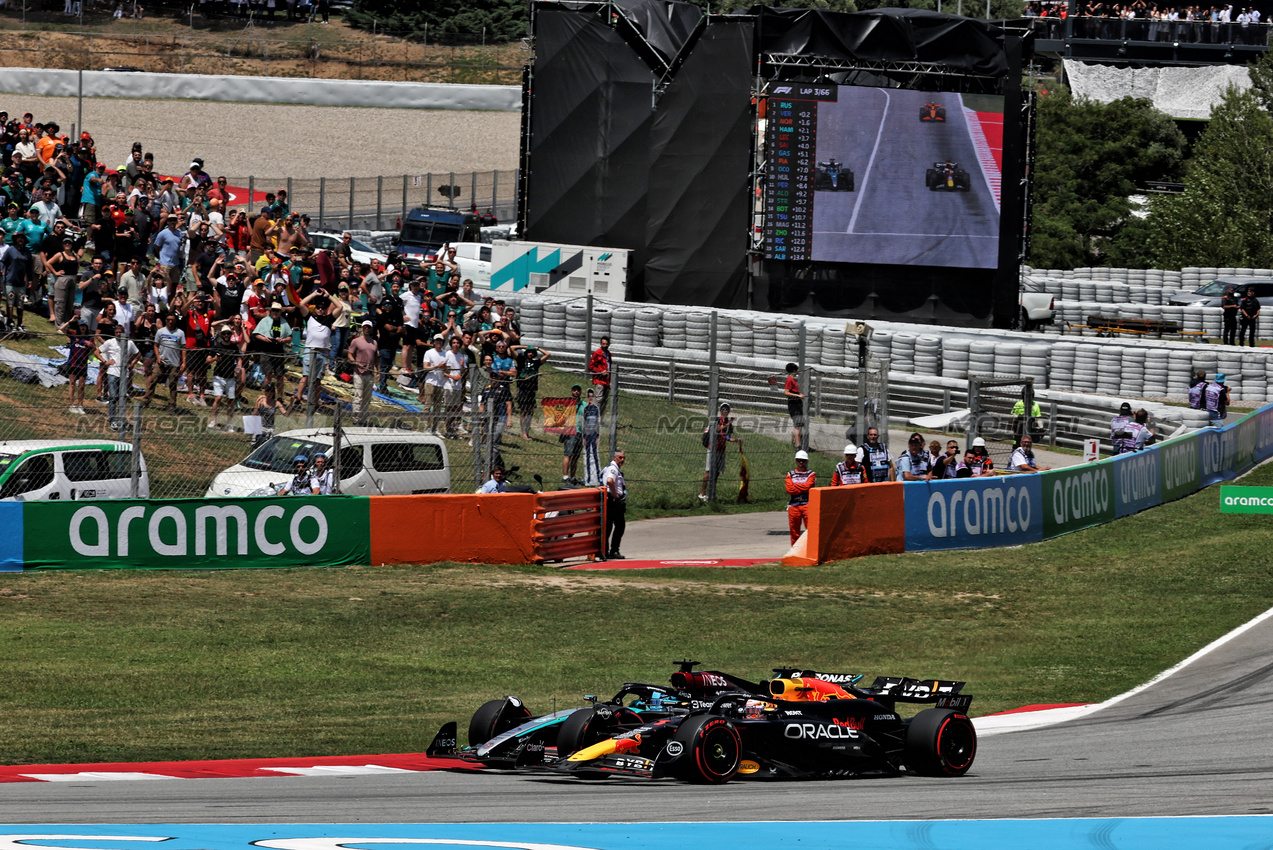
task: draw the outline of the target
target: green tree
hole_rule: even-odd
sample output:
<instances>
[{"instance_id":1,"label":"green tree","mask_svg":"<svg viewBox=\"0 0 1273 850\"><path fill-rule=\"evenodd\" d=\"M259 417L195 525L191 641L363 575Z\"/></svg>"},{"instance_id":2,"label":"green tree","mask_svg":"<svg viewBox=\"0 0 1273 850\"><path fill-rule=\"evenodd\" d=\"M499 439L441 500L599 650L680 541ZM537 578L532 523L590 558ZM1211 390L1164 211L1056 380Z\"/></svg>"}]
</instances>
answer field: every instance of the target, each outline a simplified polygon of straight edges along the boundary
<instances>
[{"instance_id":1,"label":"green tree","mask_svg":"<svg viewBox=\"0 0 1273 850\"><path fill-rule=\"evenodd\" d=\"M1074 100L1063 86L1041 97L1037 111L1036 158L1033 179L1035 203L1030 261L1038 267L1065 268L1103 264L1103 254L1113 246L1123 255L1142 252L1131 243L1120 243L1133 220L1131 197L1143 181L1176 179L1180 172L1186 141L1172 120L1145 99L1123 98L1106 104L1084 99ZM1133 239L1141 232L1133 225L1126 238Z\"/></svg>"},{"instance_id":2,"label":"green tree","mask_svg":"<svg viewBox=\"0 0 1273 850\"><path fill-rule=\"evenodd\" d=\"M1242 92L1231 86L1213 112L1207 128L1195 143L1194 153L1185 171L1186 189L1182 194L1158 199L1153 205L1148 221L1155 233L1155 254L1161 267L1212 266L1273 267L1273 118L1264 104L1266 94L1254 89Z\"/></svg>"},{"instance_id":3,"label":"green tree","mask_svg":"<svg viewBox=\"0 0 1273 850\"><path fill-rule=\"evenodd\" d=\"M350 22L364 29L415 35L422 38L426 31L430 42L473 43L481 39L484 28L487 42L506 41L526 36L529 18L527 0L432 0L422 3L417 0L355 0L346 17Z\"/></svg>"}]
</instances>

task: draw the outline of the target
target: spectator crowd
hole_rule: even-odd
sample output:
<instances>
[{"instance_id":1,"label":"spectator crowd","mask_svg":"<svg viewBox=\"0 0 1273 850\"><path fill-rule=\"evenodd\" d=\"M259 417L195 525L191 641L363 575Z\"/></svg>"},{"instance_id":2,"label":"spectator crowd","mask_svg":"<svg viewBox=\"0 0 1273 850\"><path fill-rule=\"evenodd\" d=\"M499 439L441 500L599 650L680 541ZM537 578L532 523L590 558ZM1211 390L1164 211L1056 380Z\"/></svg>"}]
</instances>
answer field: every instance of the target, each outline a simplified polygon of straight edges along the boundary
<instances>
[{"instance_id":1,"label":"spectator crowd","mask_svg":"<svg viewBox=\"0 0 1273 850\"><path fill-rule=\"evenodd\" d=\"M387 393L390 379L415 392L435 431L444 423L446 437L460 436L460 408L475 388L483 406L501 407L500 416L512 418L512 383L522 380L517 404L525 434L534 404L532 382L547 353L521 345L516 312L493 297L480 297L460 274L454 248L445 247L426 265L410 263L392 253L383 261L355 262L348 232L332 250L311 245L309 217L291 210L286 189L270 193L252 208L237 204L224 176L213 177L197 156L187 163L158 163L139 141L121 165L103 163L90 132L65 136L58 124L0 111L0 202L4 207L0 269L5 291L4 331L26 333L26 310L46 316L66 339L70 413L84 414L86 374L94 353L103 364L94 398L108 404L113 427L123 427L110 394L112 380L140 368L145 377L145 403L163 399L171 412L185 406L211 408L210 428L228 427L235 410L260 414L267 429L329 375L351 387L356 421L366 422L374 392ZM480 388L470 386L474 365L487 367ZM261 391L253 403L243 398L245 387Z\"/></svg>"},{"instance_id":2,"label":"spectator crowd","mask_svg":"<svg viewBox=\"0 0 1273 850\"><path fill-rule=\"evenodd\" d=\"M1230 4L1216 6L1159 4L1138 0L1128 3L1105 3L1098 2L1076 3L1072 32L1075 37L1097 39L1210 44L1265 44L1268 37L1267 27L1263 26L1260 9L1253 7L1236 7ZM1027 4L1024 16L1043 19L1045 25L1065 20L1069 14L1067 3L1036 3ZM1059 31L1050 31L1047 36L1055 38L1062 36Z\"/></svg>"}]
</instances>

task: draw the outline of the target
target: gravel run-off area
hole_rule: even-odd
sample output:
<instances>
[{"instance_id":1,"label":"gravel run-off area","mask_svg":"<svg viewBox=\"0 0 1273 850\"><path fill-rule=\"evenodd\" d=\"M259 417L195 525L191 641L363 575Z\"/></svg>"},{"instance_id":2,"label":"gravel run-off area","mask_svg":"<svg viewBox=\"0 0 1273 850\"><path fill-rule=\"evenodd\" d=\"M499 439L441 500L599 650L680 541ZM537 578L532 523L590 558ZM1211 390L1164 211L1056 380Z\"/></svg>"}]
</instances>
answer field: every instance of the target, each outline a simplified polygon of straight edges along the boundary
<instances>
[{"instance_id":1,"label":"gravel run-off area","mask_svg":"<svg viewBox=\"0 0 1273 850\"><path fill-rule=\"evenodd\" d=\"M416 175L434 173L509 170L518 168L519 112L396 109L101 98L85 98L83 106L84 127L92 134L103 162L112 167L123 163L136 140L155 155L156 172L184 174L192 157L202 157L209 173L233 178L260 177L327 178ZM77 98L0 94L0 107L14 117L30 111L37 121L56 121L67 134L77 119Z\"/></svg>"}]
</instances>

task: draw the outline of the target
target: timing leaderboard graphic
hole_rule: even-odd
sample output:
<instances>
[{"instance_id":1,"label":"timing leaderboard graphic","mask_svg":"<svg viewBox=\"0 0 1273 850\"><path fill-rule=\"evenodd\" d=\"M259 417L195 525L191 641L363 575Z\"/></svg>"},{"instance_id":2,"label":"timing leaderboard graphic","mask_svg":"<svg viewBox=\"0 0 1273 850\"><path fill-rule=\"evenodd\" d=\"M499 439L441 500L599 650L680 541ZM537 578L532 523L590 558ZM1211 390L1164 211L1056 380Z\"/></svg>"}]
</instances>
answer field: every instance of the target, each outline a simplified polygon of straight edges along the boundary
<instances>
[{"instance_id":1,"label":"timing leaderboard graphic","mask_svg":"<svg viewBox=\"0 0 1273 850\"><path fill-rule=\"evenodd\" d=\"M767 259L802 261L811 259L814 203L812 176L815 172L817 132L817 100L836 100L839 87L793 83L774 86L770 92L766 135L768 158L765 197L765 246Z\"/></svg>"},{"instance_id":2,"label":"timing leaderboard graphic","mask_svg":"<svg viewBox=\"0 0 1273 850\"><path fill-rule=\"evenodd\" d=\"M773 260L887 264L991 269L997 267L1003 116L1003 97L848 86L820 86L792 83L770 87L766 131L768 162L765 197L765 257Z\"/></svg>"}]
</instances>

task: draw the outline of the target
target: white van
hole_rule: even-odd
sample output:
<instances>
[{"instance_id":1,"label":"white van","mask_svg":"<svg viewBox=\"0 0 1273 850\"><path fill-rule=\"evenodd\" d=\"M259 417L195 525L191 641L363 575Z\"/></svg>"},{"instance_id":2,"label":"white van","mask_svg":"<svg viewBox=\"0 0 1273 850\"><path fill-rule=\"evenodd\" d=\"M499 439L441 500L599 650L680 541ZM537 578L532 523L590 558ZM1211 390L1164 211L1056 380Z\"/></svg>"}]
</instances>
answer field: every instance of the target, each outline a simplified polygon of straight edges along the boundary
<instances>
[{"instance_id":1,"label":"white van","mask_svg":"<svg viewBox=\"0 0 1273 850\"><path fill-rule=\"evenodd\" d=\"M0 500L20 501L53 500L118 499L131 497L132 445L124 442L89 440L25 440L0 442ZM139 498L149 498L149 483L145 460L143 455L140 459Z\"/></svg>"},{"instance_id":2,"label":"white van","mask_svg":"<svg viewBox=\"0 0 1273 850\"><path fill-rule=\"evenodd\" d=\"M456 260L462 279L472 279L475 289L486 289L490 288L492 265L492 245L478 242L457 242L450 245L456 249Z\"/></svg>"},{"instance_id":3,"label":"white van","mask_svg":"<svg viewBox=\"0 0 1273 850\"><path fill-rule=\"evenodd\" d=\"M449 459L444 441L435 435L404 430L352 427L341 430L340 493L347 495L405 495L450 492ZM327 454L332 469L336 466L332 449L334 438L332 428L311 428L287 431L266 440L241 462L219 473L208 488L205 497L232 498L274 495L279 487L290 482L294 474L293 461L303 455L311 465L316 452Z\"/></svg>"}]
</instances>

